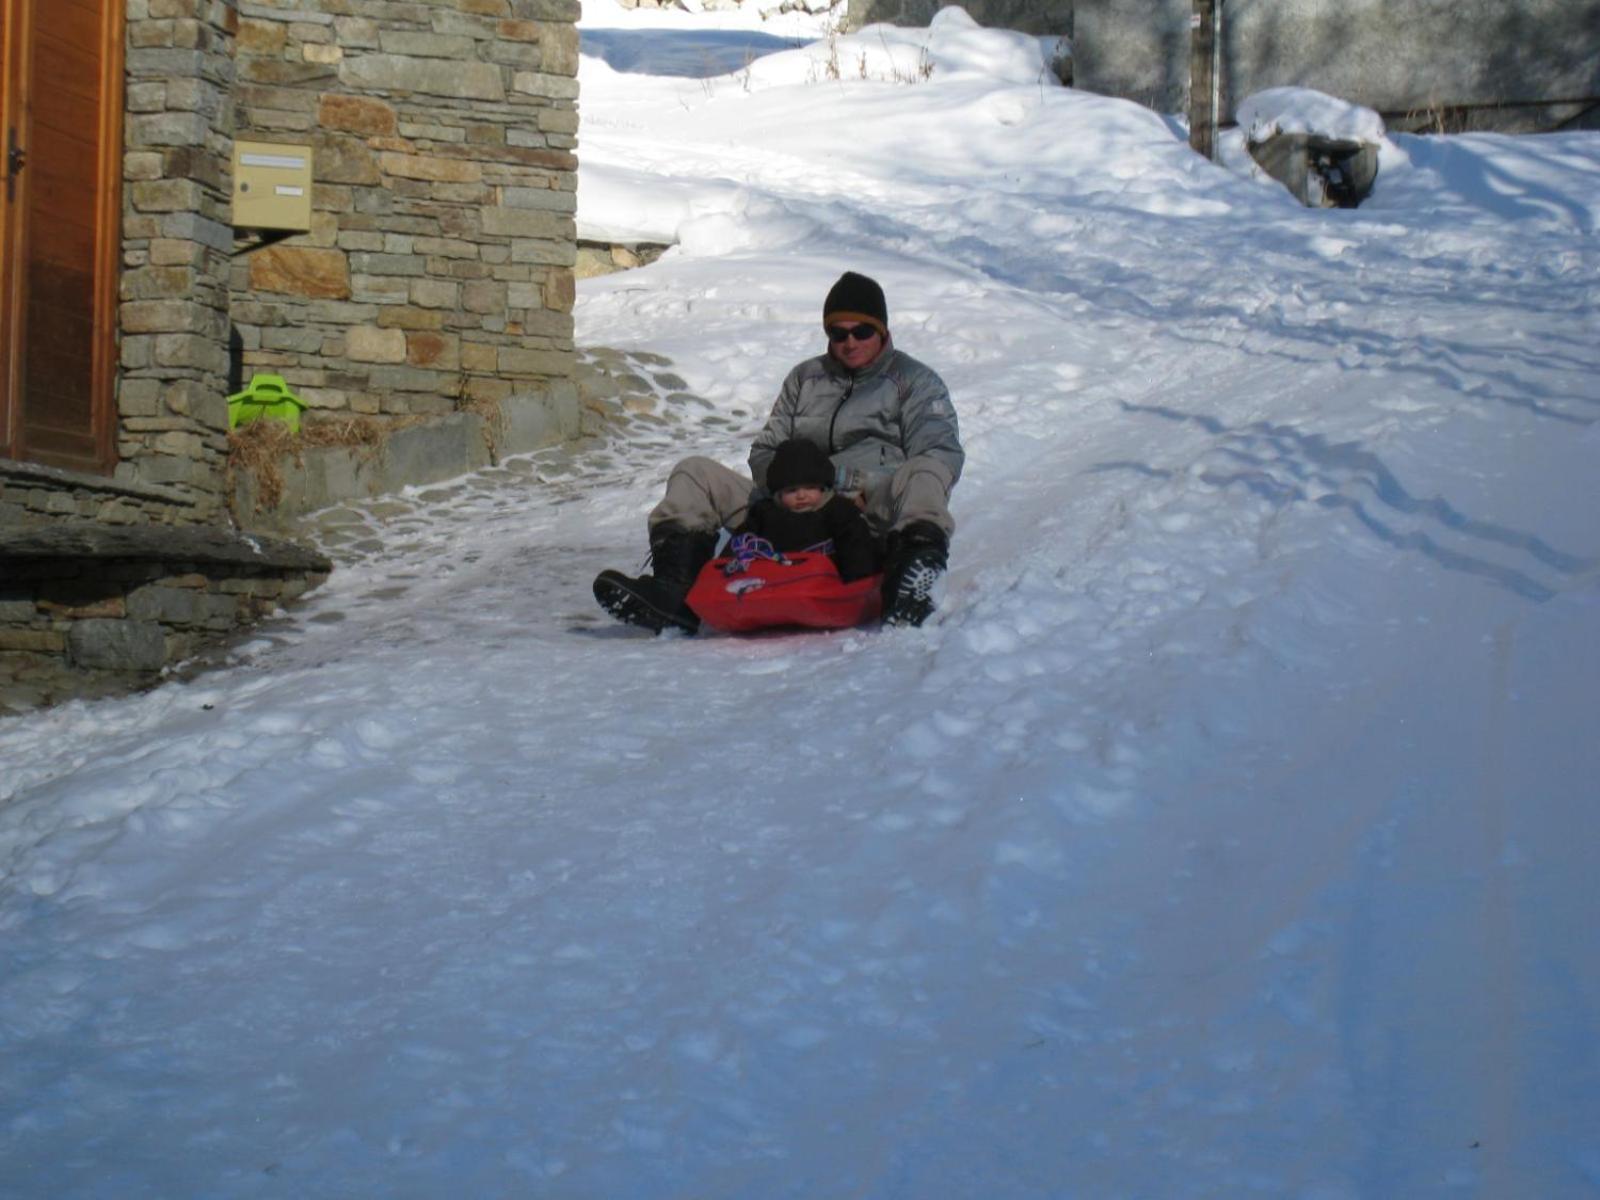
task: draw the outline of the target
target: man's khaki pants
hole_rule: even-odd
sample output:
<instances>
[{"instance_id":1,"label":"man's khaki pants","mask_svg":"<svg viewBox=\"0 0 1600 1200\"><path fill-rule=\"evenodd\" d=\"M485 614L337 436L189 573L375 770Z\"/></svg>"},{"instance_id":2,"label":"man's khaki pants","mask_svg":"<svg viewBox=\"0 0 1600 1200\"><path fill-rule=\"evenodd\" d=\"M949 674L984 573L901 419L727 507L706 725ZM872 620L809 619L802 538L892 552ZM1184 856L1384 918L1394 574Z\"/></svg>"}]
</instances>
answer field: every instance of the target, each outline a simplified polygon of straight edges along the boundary
<instances>
[{"instance_id":1,"label":"man's khaki pants","mask_svg":"<svg viewBox=\"0 0 1600 1200\"><path fill-rule=\"evenodd\" d=\"M664 498L649 514L650 528L669 522L690 531L707 531L722 527L733 529L743 522L748 508L762 494L747 474L735 471L710 458L695 456L680 461L670 473ZM950 470L931 458L913 458L901 466L892 477L867 492L865 514L875 534L882 536L913 521L928 521L942 530L948 539L955 527L948 510L948 497L952 484Z\"/></svg>"}]
</instances>

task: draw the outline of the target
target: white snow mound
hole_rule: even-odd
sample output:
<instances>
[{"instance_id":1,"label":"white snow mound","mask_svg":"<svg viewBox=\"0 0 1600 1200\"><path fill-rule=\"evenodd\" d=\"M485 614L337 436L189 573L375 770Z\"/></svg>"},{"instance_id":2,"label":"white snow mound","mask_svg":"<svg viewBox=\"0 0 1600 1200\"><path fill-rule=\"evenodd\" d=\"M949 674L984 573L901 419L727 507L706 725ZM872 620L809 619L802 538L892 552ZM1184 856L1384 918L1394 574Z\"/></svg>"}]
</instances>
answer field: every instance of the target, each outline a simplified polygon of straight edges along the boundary
<instances>
[{"instance_id":1,"label":"white snow mound","mask_svg":"<svg viewBox=\"0 0 1600 1200\"><path fill-rule=\"evenodd\" d=\"M1383 140L1386 130L1382 117L1375 111L1309 88L1297 87L1279 87L1252 94L1240 105L1237 116L1239 127L1246 129L1249 142L1261 142L1278 133L1304 133L1335 139L1376 143Z\"/></svg>"}]
</instances>

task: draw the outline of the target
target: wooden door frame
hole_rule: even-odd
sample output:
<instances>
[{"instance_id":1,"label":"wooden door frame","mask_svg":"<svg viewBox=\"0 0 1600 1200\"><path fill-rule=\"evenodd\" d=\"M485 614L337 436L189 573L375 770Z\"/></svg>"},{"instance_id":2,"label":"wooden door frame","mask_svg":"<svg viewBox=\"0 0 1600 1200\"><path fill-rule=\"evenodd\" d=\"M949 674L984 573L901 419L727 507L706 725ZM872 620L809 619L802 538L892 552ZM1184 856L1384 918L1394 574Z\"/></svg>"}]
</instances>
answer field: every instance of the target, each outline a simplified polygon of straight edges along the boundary
<instances>
[{"instance_id":1,"label":"wooden door frame","mask_svg":"<svg viewBox=\"0 0 1600 1200\"><path fill-rule=\"evenodd\" d=\"M21 187L14 200L0 188L0 355L3 359L4 406L0 410L0 457L29 459L106 474L116 462L116 389L119 367L119 280L122 251L122 162L125 101L125 5L123 0L103 0L100 27L101 69L96 168L102 185L96 191L94 260L93 343L84 350L92 356L91 431L93 448L89 459L30 452L22 423L21 357L10 351L26 338L22 271L27 243L27 207ZM11 129L25 129L32 80L29 48L35 14L43 0L2 0L6 57L0 68L4 80L0 87L0 136L8 136Z\"/></svg>"},{"instance_id":2,"label":"wooden door frame","mask_svg":"<svg viewBox=\"0 0 1600 1200\"><path fill-rule=\"evenodd\" d=\"M20 204L8 162L13 131L21 127L29 57L24 52L31 34L29 19L32 5L28 0L0 0L0 22L3 26L4 59L0 63L0 137L5 141L0 150L8 159L0 164L5 173L4 187L0 187L0 373L0 457L20 458L21 392L21 358L12 351L22 340L21 265L25 236L26 204Z\"/></svg>"}]
</instances>

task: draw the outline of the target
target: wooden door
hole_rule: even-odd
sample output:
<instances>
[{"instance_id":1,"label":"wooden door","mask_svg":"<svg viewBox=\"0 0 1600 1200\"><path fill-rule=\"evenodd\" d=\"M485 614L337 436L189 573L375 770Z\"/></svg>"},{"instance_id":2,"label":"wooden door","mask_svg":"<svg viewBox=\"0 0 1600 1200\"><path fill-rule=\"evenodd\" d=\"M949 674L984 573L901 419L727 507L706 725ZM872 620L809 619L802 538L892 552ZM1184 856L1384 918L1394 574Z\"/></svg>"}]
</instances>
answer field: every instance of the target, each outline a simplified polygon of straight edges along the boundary
<instances>
[{"instance_id":1,"label":"wooden door","mask_svg":"<svg viewBox=\"0 0 1600 1200\"><path fill-rule=\"evenodd\" d=\"M123 0L0 0L4 7L3 96L5 189L0 204L0 456L94 471L110 470L114 457L114 393L116 377L116 281L120 252L120 171L123 79Z\"/></svg>"}]
</instances>

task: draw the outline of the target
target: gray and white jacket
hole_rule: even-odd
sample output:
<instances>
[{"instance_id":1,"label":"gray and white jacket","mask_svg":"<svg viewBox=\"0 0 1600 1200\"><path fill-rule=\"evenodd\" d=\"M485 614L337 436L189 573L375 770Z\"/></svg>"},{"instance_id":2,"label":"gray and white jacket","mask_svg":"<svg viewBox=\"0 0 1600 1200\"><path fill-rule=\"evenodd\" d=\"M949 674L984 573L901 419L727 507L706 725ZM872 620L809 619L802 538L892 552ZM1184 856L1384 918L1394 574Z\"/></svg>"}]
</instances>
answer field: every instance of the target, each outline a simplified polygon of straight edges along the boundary
<instances>
[{"instance_id":1,"label":"gray and white jacket","mask_svg":"<svg viewBox=\"0 0 1600 1200\"><path fill-rule=\"evenodd\" d=\"M890 343L871 364L853 373L826 354L798 364L785 380L767 422L754 441L748 458L752 477L764 489L767 468L779 443L790 438L803 438L824 449L840 472L839 490L872 490L884 483L910 458L927 456L949 468L953 482L959 478L964 460L956 415L945 384L932 369L896 349Z\"/></svg>"}]
</instances>

